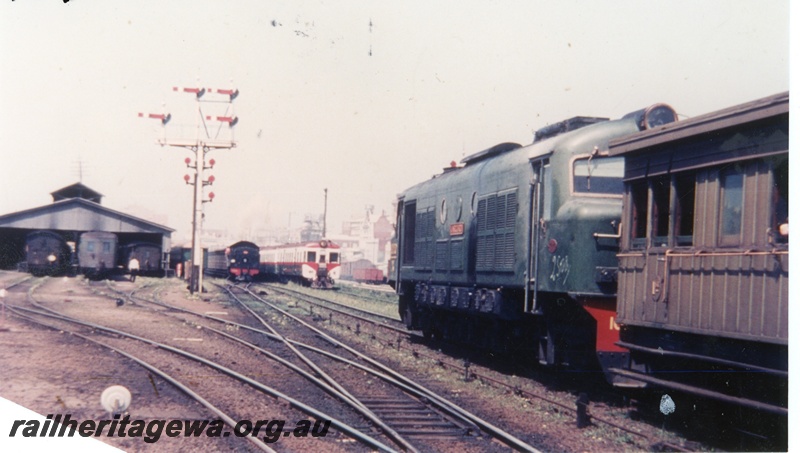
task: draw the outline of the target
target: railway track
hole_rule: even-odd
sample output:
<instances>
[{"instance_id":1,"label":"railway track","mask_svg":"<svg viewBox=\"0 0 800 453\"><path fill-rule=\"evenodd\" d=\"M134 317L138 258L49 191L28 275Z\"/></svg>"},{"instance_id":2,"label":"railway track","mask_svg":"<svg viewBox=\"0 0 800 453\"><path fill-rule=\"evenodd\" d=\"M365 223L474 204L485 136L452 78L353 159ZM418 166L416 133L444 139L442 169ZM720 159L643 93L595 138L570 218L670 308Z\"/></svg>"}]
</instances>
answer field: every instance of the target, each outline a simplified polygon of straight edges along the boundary
<instances>
[{"instance_id":1,"label":"railway track","mask_svg":"<svg viewBox=\"0 0 800 453\"><path fill-rule=\"evenodd\" d=\"M357 322L356 327L348 326L350 330L359 331L366 323L380 330L386 330L410 339L405 346L399 338L390 339L384 338L386 342L393 343L397 349L405 348L416 357L423 357L435 362L440 366L463 374L465 380L476 379L488 384L534 400L539 400L572 414L578 423L600 423L634 436L648 439L652 447L657 450L666 449L674 451L682 451L681 447L673 443L652 439L647 435L606 418L592 414L591 406L589 402L581 398L577 401L564 402L520 387L517 382L491 375L467 359L459 363L455 363L442 358L441 354L427 354L412 346L412 342L421 341L422 337L406 329L398 317L348 305L320 295L316 295L286 287L285 285L269 284L257 286L303 301L311 306L353 319Z\"/></svg>"},{"instance_id":2,"label":"railway track","mask_svg":"<svg viewBox=\"0 0 800 453\"><path fill-rule=\"evenodd\" d=\"M330 420L331 428L350 437L368 448L383 451L396 450L364 433L360 430L332 416L257 380L247 376L217 361L209 359L190 351L123 330L69 316L47 306L34 298L35 287L28 289L28 299L29 307L6 304L11 313L29 322L66 332L126 356L152 371L157 370L157 366L138 357L142 355L154 356L153 347L160 351L164 351L173 356L166 360L167 365L161 368L178 368L190 367L189 361L200 367L188 374L193 377L193 387L208 385L218 388L233 389L235 393L227 395L225 404L242 408L231 404L230 400L237 401L247 398L249 407L256 406L255 401L258 397L252 392L246 392L240 396L235 395L238 386L230 384L222 384L226 380L246 384L261 394L282 402L299 413L320 420ZM268 445L252 434L245 437L260 450L273 451ZM164 378L182 390L189 389L188 385L165 373ZM224 420L232 429L237 425L234 418L222 412L213 412ZM258 415L250 410L249 414L239 412L237 419L242 420L259 420ZM189 391L188 395L210 408L211 404L197 392ZM298 418L296 414L289 416L283 414L284 419ZM303 446L326 449L332 447L312 447L313 443ZM131 349L138 350L141 354L131 353ZM103 336L104 341L99 341L96 336ZM164 362L163 356L155 359ZM138 348L132 344L141 343ZM265 404L275 406L271 401ZM209 370L216 372L210 374Z\"/></svg>"},{"instance_id":3,"label":"railway track","mask_svg":"<svg viewBox=\"0 0 800 453\"><path fill-rule=\"evenodd\" d=\"M264 348L230 333L231 329L252 332L268 338L293 344L300 348L341 364L346 368L369 374L401 389L390 392L375 393L360 397L352 406L365 408L375 416L363 429L368 432L378 428L391 437L407 437L410 441L399 440L398 447L408 451L418 451L415 445L420 443L424 446L426 442L437 442L447 441L449 446L453 440L464 439L468 444L473 443L473 436L480 433L501 441L517 450L526 451L536 451L534 448L485 421L442 399L441 397L362 354L355 360L346 358L329 351L322 350L317 346L286 339L273 328L262 326L265 322L261 316L246 308L253 319L261 318L262 328L256 328L208 314L184 309L130 292L120 292L116 295L127 300L150 303L173 312L180 312L224 324L225 331L204 325L203 329L225 337L251 350L264 354L301 374L315 385L344 401L357 399L328 382L318 382L315 376L303 371L275 353L274 347ZM325 334L321 332L313 332L308 341ZM352 349L343 344L337 342L335 349ZM248 296L258 299L256 294L248 292ZM251 302L240 302L243 308ZM365 361L373 366L364 366ZM381 368L377 372L374 366ZM323 343L330 343L330 338Z\"/></svg>"},{"instance_id":4,"label":"railway track","mask_svg":"<svg viewBox=\"0 0 800 453\"><path fill-rule=\"evenodd\" d=\"M80 333L67 329L66 333L116 353L134 362L163 379L205 407L232 429L235 429L238 422L225 412L221 410L181 381L139 357ZM14 315L31 323L42 327L62 332L65 331L63 327L42 321L36 315L53 317L57 320L70 322L70 319L42 313L20 307L9 308ZM276 451L257 438L248 436L246 439L262 451L271 452Z\"/></svg>"},{"instance_id":5,"label":"railway track","mask_svg":"<svg viewBox=\"0 0 800 453\"><path fill-rule=\"evenodd\" d=\"M416 437L437 438L451 438L455 435L463 434L479 430L515 449L526 451L536 451L536 449L501 429L445 399L438 394L413 381L320 330L294 315L269 302L250 290L243 289L253 300L263 304L302 325L334 347L345 350L360 361L368 363L373 369L372 374L398 386L406 393L414 393L416 401L408 402L406 398L388 397L382 396L378 399L368 399L376 404L381 412L387 415L407 433ZM398 414L391 413L390 408L395 408ZM359 367L365 371L369 368ZM350 365L356 365L351 360Z\"/></svg>"},{"instance_id":6,"label":"railway track","mask_svg":"<svg viewBox=\"0 0 800 453\"><path fill-rule=\"evenodd\" d=\"M258 284L258 288L263 287L281 294L287 295L305 302L325 309L331 312L338 313L363 322L373 324L377 324L389 330L407 335L411 334L402 323L398 315L393 315L351 305L333 300L327 297L323 297L292 289L284 286L273 284ZM396 312L396 306L394 308Z\"/></svg>"}]
</instances>

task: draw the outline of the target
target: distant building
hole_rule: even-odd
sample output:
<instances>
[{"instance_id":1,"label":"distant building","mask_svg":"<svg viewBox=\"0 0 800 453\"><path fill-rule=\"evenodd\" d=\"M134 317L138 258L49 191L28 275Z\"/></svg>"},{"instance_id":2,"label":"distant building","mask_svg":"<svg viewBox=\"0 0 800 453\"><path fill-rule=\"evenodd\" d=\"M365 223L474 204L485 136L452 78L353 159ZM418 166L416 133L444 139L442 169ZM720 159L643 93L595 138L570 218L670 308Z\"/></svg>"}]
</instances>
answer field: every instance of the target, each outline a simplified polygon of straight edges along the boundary
<instances>
[{"instance_id":1,"label":"distant building","mask_svg":"<svg viewBox=\"0 0 800 453\"><path fill-rule=\"evenodd\" d=\"M394 233L394 227L387 217L385 212L374 222L370 220L371 211L368 210L366 217L359 219L352 219L342 223L342 235L328 235L331 239L342 247L342 262L350 262L365 259L371 262L380 268L385 266L388 256L389 244Z\"/></svg>"}]
</instances>

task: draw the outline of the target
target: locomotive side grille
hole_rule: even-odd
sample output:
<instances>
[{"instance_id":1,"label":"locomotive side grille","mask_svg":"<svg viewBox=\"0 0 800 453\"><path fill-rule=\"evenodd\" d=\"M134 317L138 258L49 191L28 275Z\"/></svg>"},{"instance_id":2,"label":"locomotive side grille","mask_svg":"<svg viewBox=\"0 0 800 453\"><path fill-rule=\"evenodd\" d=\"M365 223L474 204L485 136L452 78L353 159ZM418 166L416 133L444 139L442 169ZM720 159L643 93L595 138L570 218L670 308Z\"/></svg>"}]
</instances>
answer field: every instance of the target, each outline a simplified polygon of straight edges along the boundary
<instances>
[{"instance_id":1,"label":"locomotive side grille","mask_svg":"<svg viewBox=\"0 0 800 453\"><path fill-rule=\"evenodd\" d=\"M517 192L513 192L505 195L506 201L505 223L504 228L508 229L509 227L513 231L515 224L516 215L517 199Z\"/></svg>"},{"instance_id":2,"label":"locomotive side grille","mask_svg":"<svg viewBox=\"0 0 800 453\"><path fill-rule=\"evenodd\" d=\"M487 211L486 218L487 230L492 229L496 227L498 223L498 217L503 217L498 215L498 197L495 195L493 195L487 199Z\"/></svg>"},{"instance_id":3,"label":"locomotive side grille","mask_svg":"<svg viewBox=\"0 0 800 453\"><path fill-rule=\"evenodd\" d=\"M495 235L486 235L478 238L478 253L476 267L479 270L492 270L495 251Z\"/></svg>"},{"instance_id":4,"label":"locomotive side grille","mask_svg":"<svg viewBox=\"0 0 800 453\"><path fill-rule=\"evenodd\" d=\"M476 267L477 270L487 270L490 268L491 258L488 257L489 251L488 238L490 237L487 217L487 199L486 198L479 200L477 216L478 222L477 234ZM492 255L493 253L493 241L492 243Z\"/></svg>"},{"instance_id":5,"label":"locomotive side grille","mask_svg":"<svg viewBox=\"0 0 800 453\"><path fill-rule=\"evenodd\" d=\"M416 223L414 255L415 257L415 268L419 270L430 270L433 265L435 251L434 247L435 221L434 210L430 210L423 212L416 213Z\"/></svg>"},{"instance_id":6,"label":"locomotive side grille","mask_svg":"<svg viewBox=\"0 0 800 453\"><path fill-rule=\"evenodd\" d=\"M493 194L479 201L478 206L478 236L476 256L476 270L483 271L507 271L513 269L515 258L515 226L517 210L517 194L516 190L502 194Z\"/></svg>"},{"instance_id":7,"label":"locomotive side grille","mask_svg":"<svg viewBox=\"0 0 800 453\"><path fill-rule=\"evenodd\" d=\"M435 271L444 271L448 270L448 249L449 251L447 239L442 241L436 241L435 266Z\"/></svg>"},{"instance_id":8,"label":"locomotive side grille","mask_svg":"<svg viewBox=\"0 0 800 453\"><path fill-rule=\"evenodd\" d=\"M513 269L515 258L515 236L513 232L503 234L504 238L504 246L502 250L498 250L496 266L499 269L509 270Z\"/></svg>"},{"instance_id":9,"label":"locomotive side grille","mask_svg":"<svg viewBox=\"0 0 800 453\"><path fill-rule=\"evenodd\" d=\"M464 270L463 261L463 246L464 248L463 240L452 240L450 244L450 270Z\"/></svg>"}]
</instances>

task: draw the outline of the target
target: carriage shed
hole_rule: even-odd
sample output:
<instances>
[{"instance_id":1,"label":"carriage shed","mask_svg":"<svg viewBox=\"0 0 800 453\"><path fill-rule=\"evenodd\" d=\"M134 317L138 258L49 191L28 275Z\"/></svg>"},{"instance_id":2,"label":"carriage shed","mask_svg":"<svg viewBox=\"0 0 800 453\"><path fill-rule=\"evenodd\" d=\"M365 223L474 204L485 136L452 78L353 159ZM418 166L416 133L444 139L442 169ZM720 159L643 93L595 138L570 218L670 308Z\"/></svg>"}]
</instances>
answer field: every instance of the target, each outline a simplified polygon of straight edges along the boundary
<instances>
[{"instance_id":1,"label":"carriage shed","mask_svg":"<svg viewBox=\"0 0 800 453\"><path fill-rule=\"evenodd\" d=\"M88 231L103 231L115 233L118 237L120 247L137 242L147 242L160 245L162 249L162 257L170 248L170 240L173 229L105 207L100 204L102 195L79 182L51 193L53 200L52 204L0 216L0 269L16 269L20 263L25 261L25 238L29 233L40 230L48 230L62 235L75 251L80 235ZM73 262L78 259L74 253Z\"/></svg>"}]
</instances>

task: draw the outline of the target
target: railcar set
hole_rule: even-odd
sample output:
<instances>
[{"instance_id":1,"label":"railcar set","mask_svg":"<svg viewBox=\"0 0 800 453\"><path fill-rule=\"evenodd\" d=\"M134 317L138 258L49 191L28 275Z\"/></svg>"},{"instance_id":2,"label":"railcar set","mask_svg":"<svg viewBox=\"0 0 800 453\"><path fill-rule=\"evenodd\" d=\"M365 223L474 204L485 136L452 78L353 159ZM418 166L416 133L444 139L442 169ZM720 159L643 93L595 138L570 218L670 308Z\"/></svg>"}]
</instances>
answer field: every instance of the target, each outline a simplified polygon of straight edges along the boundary
<instances>
[{"instance_id":1,"label":"railcar set","mask_svg":"<svg viewBox=\"0 0 800 453\"><path fill-rule=\"evenodd\" d=\"M303 283L315 288L330 289L341 276L340 260L341 254L339 245L324 239L320 241L261 248L261 252L263 257L262 262L265 275L285 281L293 281Z\"/></svg>"},{"instance_id":2,"label":"railcar set","mask_svg":"<svg viewBox=\"0 0 800 453\"><path fill-rule=\"evenodd\" d=\"M399 194L397 208L396 255L391 261L389 279L399 295L399 313L409 329L420 330L423 334L510 352L526 351L544 365L602 371L611 384L621 387L662 386L784 415L787 411L788 313L788 92L686 121L677 121L675 110L661 103L617 119L576 117L537 131L531 146L504 143L468 157L440 174Z\"/></svg>"},{"instance_id":3,"label":"railcar set","mask_svg":"<svg viewBox=\"0 0 800 453\"><path fill-rule=\"evenodd\" d=\"M291 281L316 288L331 288L340 275L339 264L339 246L328 240L321 241L267 246L260 247L250 241L240 241L224 249L210 251L204 264L204 272L209 275L237 280L253 281L257 279L271 281L287 282Z\"/></svg>"}]
</instances>

